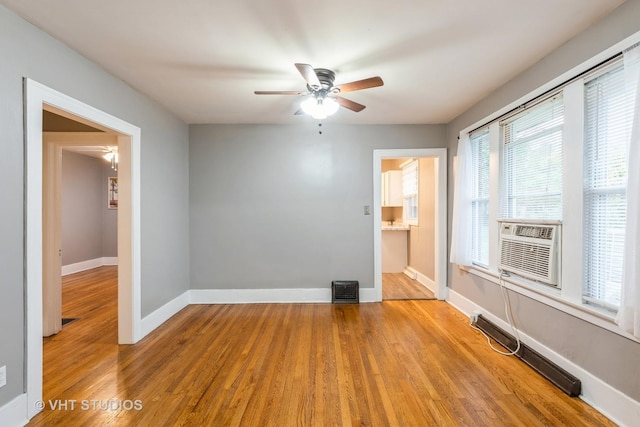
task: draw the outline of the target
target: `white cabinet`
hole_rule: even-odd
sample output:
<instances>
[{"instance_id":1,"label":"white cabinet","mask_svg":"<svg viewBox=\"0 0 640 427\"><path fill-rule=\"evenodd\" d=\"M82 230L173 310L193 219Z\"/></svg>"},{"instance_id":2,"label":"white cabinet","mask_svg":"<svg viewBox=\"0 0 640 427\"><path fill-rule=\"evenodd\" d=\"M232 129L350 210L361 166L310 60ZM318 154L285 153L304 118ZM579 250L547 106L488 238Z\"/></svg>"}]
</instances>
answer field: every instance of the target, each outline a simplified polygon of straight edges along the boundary
<instances>
[{"instance_id":1,"label":"white cabinet","mask_svg":"<svg viewBox=\"0 0 640 427\"><path fill-rule=\"evenodd\" d=\"M386 172L382 173L382 181L381 190L382 188L381 203L382 207L402 207L402 171L398 170L391 170Z\"/></svg>"}]
</instances>

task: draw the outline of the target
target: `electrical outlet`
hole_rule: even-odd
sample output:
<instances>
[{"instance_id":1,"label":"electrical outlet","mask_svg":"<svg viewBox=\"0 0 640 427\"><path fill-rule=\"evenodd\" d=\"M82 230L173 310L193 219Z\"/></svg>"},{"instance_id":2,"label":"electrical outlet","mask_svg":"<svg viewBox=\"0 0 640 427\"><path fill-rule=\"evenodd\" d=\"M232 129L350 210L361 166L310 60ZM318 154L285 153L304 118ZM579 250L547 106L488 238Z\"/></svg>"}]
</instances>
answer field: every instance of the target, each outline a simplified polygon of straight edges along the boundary
<instances>
[{"instance_id":1,"label":"electrical outlet","mask_svg":"<svg viewBox=\"0 0 640 427\"><path fill-rule=\"evenodd\" d=\"M470 314L470 320L472 324L473 324L477 323L479 316L480 318L481 313L474 311L474 312Z\"/></svg>"},{"instance_id":2,"label":"electrical outlet","mask_svg":"<svg viewBox=\"0 0 640 427\"><path fill-rule=\"evenodd\" d=\"M6 365L1 367L0 368L0 387L1 387L5 386L7 382L6 373Z\"/></svg>"},{"instance_id":3,"label":"electrical outlet","mask_svg":"<svg viewBox=\"0 0 640 427\"><path fill-rule=\"evenodd\" d=\"M370 205L364 205L363 207L363 211L364 215L369 215L371 214Z\"/></svg>"}]
</instances>

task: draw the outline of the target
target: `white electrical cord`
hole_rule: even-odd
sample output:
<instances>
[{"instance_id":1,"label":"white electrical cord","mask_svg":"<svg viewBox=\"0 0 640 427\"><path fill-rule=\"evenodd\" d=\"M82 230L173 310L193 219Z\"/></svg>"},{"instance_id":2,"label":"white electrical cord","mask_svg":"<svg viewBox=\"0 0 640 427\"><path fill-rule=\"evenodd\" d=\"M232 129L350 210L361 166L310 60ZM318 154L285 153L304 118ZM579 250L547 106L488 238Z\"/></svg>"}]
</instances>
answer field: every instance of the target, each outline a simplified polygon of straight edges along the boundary
<instances>
[{"instance_id":1,"label":"white electrical cord","mask_svg":"<svg viewBox=\"0 0 640 427\"><path fill-rule=\"evenodd\" d=\"M521 347L521 343L519 335L517 330L514 325L512 318L511 306L507 291L503 279L504 271L500 271L499 281L505 309L505 314L508 321L511 329L516 339L517 344L516 349L510 352L504 352L494 347L491 342L491 338L483 331L472 323L470 323L470 326L478 331L486 338L489 345L492 350L502 355L509 356L517 354Z\"/></svg>"}]
</instances>

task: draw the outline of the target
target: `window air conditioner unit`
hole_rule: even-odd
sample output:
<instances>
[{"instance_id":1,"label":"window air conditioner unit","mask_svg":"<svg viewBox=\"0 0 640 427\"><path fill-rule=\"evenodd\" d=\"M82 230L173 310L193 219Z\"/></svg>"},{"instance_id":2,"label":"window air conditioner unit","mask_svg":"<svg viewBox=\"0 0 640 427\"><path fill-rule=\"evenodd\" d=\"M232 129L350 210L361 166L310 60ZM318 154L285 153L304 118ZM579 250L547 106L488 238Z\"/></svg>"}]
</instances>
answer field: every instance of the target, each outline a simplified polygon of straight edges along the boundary
<instances>
[{"instance_id":1,"label":"window air conditioner unit","mask_svg":"<svg viewBox=\"0 0 640 427\"><path fill-rule=\"evenodd\" d=\"M537 223L515 222L500 220L499 260L498 265L499 270L511 273L549 285L559 288L559 247L561 236L559 223L543 224Z\"/></svg>"}]
</instances>

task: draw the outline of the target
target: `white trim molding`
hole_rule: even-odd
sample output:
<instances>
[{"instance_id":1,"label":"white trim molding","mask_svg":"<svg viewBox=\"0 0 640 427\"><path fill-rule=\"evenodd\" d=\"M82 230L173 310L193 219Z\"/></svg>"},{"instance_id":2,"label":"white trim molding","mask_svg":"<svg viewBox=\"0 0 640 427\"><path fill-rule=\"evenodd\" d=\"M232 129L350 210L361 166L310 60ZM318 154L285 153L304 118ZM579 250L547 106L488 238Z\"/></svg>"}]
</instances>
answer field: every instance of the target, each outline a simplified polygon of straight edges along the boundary
<instances>
[{"instance_id":1,"label":"white trim molding","mask_svg":"<svg viewBox=\"0 0 640 427\"><path fill-rule=\"evenodd\" d=\"M556 364L580 379L582 387L582 394L578 397L617 424L623 426L636 425L640 415L640 403L611 386L584 369L529 336L518 330L521 341ZM455 291L449 289L448 303L468 317L473 313L479 313L493 323L504 330L510 330L509 324Z\"/></svg>"},{"instance_id":2,"label":"white trim molding","mask_svg":"<svg viewBox=\"0 0 640 427\"><path fill-rule=\"evenodd\" d=\"M190 292L190 304L239 304L262 303L326 303L331 301L331 289L327 288L318 288L314 289L192 289Z\"/></svg>"},{"instance_id":3,"label":"white trim molding","mask_svg":"<svg viewBox=\"0 0 640 427\"><path fill-rule=\"evenodd\" d=\"M190 304L190 291L185 291L185 292L162 306L145 317L141 321L141 335L144 337L153 331L165 322Z\"/></svg>"},{"instance_id":4,"label":"white trim molding","mask_svg":"<svg viewBox=\"0 0 640 427\"><path fill-rule=\"evenodd\" d=\"M431 279L422 273L413 268L414 267L407 266L404 271L404 274L411 278L411 279L415 280L420 284L435 294L437 289L435 282Z\"/></svg>"},{"instance_id":5,"label":"white trim molding","mask_svg":"<svg viewBox=\"0 0 640 427\"><path fill-rule=\"evenodd\" d=\"M9 427L18 426L23 426L27 424L29 420L26 418L27 410L27 394L25 393L18 396L4 405L0 407L0 425Z\"/></svg>"},{"instance_id":6,"label":"white trim molding","mask_svg":"<svg viewBox=\"0 0 640 427\"><path fill-rule=\"evenodd\" d=\"M189 300L190 304L241 304L264 303L331 303L331 289L327 288L312 288L308 289L300 288L293 288L289 289L191 289ZM360 296L360 303L375 302L375 288L359 288Z\"/></svg>"},{"instance_id":7,"label":"white trim molding","mask_svg":"<svg viewBox=\"0 0 640 427\"><path fill-rule=\"evenodd\" d=\"M118 265L118 261L117 257L102 257L89 260L79 262L62 266L62 276L64 276L100 267L105 266L109 266Z\"/></svg>"}]
</instances>

